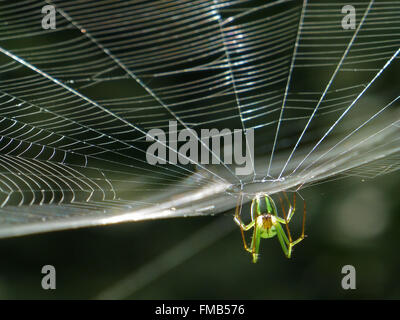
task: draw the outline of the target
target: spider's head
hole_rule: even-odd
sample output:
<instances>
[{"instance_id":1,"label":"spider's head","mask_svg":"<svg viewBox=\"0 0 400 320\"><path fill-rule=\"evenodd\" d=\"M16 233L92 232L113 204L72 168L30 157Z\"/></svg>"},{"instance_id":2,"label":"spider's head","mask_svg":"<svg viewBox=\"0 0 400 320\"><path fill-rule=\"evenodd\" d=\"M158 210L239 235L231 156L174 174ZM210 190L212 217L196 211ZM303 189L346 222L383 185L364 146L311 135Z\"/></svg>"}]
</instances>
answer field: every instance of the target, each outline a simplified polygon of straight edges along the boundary
<instances>
[{"instance_id":1,"label":"spider's head","mask_svg":"<svg viewBox=\"0 0 400 320\"><path fill-rule=\"evenodd\" d=\"M274 224L273 218L275 220L273 216L270 214L262 214L264 215L260 215L261 220L262 224L262 225L261 229L266 230L270 229Z\"/></svg>"},{"instance_id":2,"label":"spider's head","mask_svg":"<svg viewBox=\"0 0 400 320\"><path fill-rule=\"evenodd\" d=\"M256 221L257 227L258 228L260 229L261 233L261 237L265 238L269 238L275 236L276 234L275 225L278 223L276 219L273 215L269 214L263 214L259 216L258 216Z\"/></svg>"}]
</instances>

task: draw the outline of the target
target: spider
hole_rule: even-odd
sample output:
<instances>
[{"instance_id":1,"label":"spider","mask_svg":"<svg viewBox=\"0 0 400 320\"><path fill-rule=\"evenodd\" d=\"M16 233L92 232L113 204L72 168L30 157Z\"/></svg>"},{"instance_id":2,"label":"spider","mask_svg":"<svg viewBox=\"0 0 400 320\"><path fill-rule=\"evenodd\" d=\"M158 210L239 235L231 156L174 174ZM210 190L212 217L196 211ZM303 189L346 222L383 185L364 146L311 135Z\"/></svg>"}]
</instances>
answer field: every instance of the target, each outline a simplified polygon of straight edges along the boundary
<instances>
[{"instance_id":1,"label":"spider","mask_svg":"<svg viewBox=\"0 0 400 320\"><path fill-rule=\"evenodd\" d=\"M238 203L235 214L234 221L239 225L245 250L252 253L253 263L256 263L258 259L260 243L261 238L271 238L277 236L284 253L287 258L291 258L292 248L306 237L304 233L305 229L306 209L306 204L304 203L302 230L301 236L297 240L293 241L291 235L288 225L295 212L296 202L296 194L293 195L293 207L291 204L285 192L284 195L289 205L288 214L287 216L286 213L281 196L279 197L283 213L284 218L279 217L277 213L277 208L273 199L268 194L260 194L256 195L251 204L251 222L246 225L241 221L240 214L241 210L242 194L239 196ZM246 242L244 231L247 231L254 227L254 229L250 249ZM265 200L265 207L263 210L260 205L263 200ZM287 236L283 229L282 224L286 225Z\"/></svg>"}]
</instances>

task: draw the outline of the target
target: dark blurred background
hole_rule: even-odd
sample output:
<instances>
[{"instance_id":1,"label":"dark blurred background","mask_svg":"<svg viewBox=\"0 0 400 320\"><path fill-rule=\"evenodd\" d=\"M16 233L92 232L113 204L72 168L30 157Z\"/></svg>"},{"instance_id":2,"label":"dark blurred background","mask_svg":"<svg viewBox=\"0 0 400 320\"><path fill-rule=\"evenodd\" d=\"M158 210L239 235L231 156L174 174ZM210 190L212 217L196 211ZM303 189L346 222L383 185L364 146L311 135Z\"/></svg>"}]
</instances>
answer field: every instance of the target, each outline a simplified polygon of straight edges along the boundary
<instances>
[{"instance_id":1,"label":"dark blurred background","mask_svg":"<svg viewBox=\"0 0 400 320\"><path fill-rule=\"evenodd\" d=\"M0 298L36 299L47 298L85 299L93 298L117 284L143 266L159 258L162 254L179 245L199 230L219 219L232 226L232 232L169 271L158 276L156 270L146 270L146 278L154 280L135 292L127 294L124 298L133 299L195 299L199 298L240 299L347 299L363 298L386 299L400 298L398 239L400 224L399 172L369 180L358 178L347 178L310 187L300 191L307 203L307 238L295 248L291 261L285 258L276 238L261 241L261 258L257 264L252 264L250 255L244 251L239 230L232 221L233 211L215 217L186 218L143 222L34 235L19 238L1 239L0 244ZM57 272L57 289L45 291L41 287L41 267L47 264L54 265ZM344 265L353 265L356 269L356 290L343 290L341 286L342 275L341 270ZM299 233L300 215L297 211L292 228L293 234Z\"/></svg>"},{"instance_id":2,"label":"dark blurred background","mask_svg":"<svg viewBox=\"0 0 400 320\"><path fill-rule=\"evenodd\" d=\"M397 276L400 265L397 240L400 227L400 187L399 172L370 179L359 177L333 177L333 181L310 186L299 191L307 204L306 239L296 247L291 260L286 259L276 238L262 241L260 261L252 265L251 255L244 251L239 229L233 222L233 210L217 216L160 220L55 232L0 240L0 299L89 299L101 297L135 299L337 299L400 299L400 281ZM103 99L114 98L117 92L134 96L138 94L130 84L118 81L107 89L90 87L85 93ZM391 69L376 90L384 97L391 97L398 92L398 73ZM44 265L54 265L57 273L56 290L43 290L41 286L42 277L41 270ZM343 290L341 286L342 275L341 271L344 264L356 267L356 290ZM332 73L303 71L308 75L300 78L300 84L315 83L324 87ZM35 41L33 36L29 38L20 37L9 44L6 39L0 45L13 49L43 44ZM342 81L349 77L349 83L365 84L369 82L372 76L355 72L344 74ZM301 212L299 207L291 225L292 235L300 234ZM67 26L65 32L67 38L77 32L81 36L80 32ZM372 108L381 108L386 102L371 101ZM219 233L215 223L221 224L221 237L206 232ZM118 296L113 296L115 286L123 289ZM369 177L382 171L372 167ZM324 19L317 11L315 21ZM351 116L349 122L362 120ZM332 117L335 121L339 115L332 113ZM368 116L356 110L356 115ZM335 69L339 56L331 68ZM132 190L128 188L125 193L132 194ZM358 21L363 15L357 14ZM249 209L245 206L243 214ZM291 52L293 47L286 47Z\"/></svg>"}]
</instances>

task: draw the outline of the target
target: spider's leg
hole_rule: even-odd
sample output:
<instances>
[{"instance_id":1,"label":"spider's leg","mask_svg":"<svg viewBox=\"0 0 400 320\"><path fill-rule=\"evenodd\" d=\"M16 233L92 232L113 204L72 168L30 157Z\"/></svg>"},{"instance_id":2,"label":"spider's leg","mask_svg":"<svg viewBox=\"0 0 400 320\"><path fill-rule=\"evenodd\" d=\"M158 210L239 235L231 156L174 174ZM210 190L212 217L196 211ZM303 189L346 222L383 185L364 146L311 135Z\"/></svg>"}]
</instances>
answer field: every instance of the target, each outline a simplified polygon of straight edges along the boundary
<instances>
[{"instance_id":1,"label":"spider's leg","mask_svg":"<svg viewBox=\"0 0 400 320\"><path fill-rule=\"evenodd\" d=\"M284 217L284 222L286 229L290 244L292 241L292 239L289 227L288 223L289 225L290 220L288 220L285 208L281 197L279 197L281 204L282 210ZM287 200L287 196L285 192L284 194ZM289 214L291 213L289 210ZM291 208L291 207L292 206L288 207Z\"/></svg>"},{"instance_id":2,"label":"spider's leg","mask_svg":"<svg viewBox=\"0 0 400 320\"><path fill-rule=\"evenodd\" d=\"M278 239L287 258L291 258L292 251L293 247L304 239L304 236L300 236L297 240L293 241L289 241L281 225L277 223L276 227Z\"/></svg>"},{"instance_id":3,"label":"spider's leg","mask_svg":"<svg viewBox=\"0 0 400 320\"><path fill-rule=\"evenodd\" d=\"M290 205L290 203L288 199L287 198L289 205L288 220L290 223L290 221L293 216L295 212L296 206L296 193L293 193L293 205Z\"/></svg>"},{"instance_id":4,"label":"spider's leg","mask_svg":"<svg viewBox=\"0 0 400 320\"><path fill-rule=\"evenodd\" d=\"M296 193L293 193L293 206L291 203L288 198L287 194L284 192L285 199L288 204L289 210L288 208L287 222L290 222L295 212L296 204ZM283 203L281 199L280 197L281 205L283 208Z\"/></svg>"},{"instance_id":5,"label":"spider's leg","mask_svg":"<svg viewBox=\"0 0 400 320\"><path fill-rule=\"evenodd\" d=\"M303 214L302 229L302 233L301 235L304 239L305 235L305 229L306 213L306 203L304 200Z\"/></svg>"},{"instance_id":6,"label":"spider's leg","mask_svg":"<svg viewBox=\"0 0 400 320\"><path fill-rule=\"evenodd\" d=\"M241 219L240 216L242 205L243 196L241 193L240 196L238 198L238 202L236 207L234 221L239 225L241 232L243 243L245 250L249 252L252 252L252 250L248 248L245 237L244 232L245 231L247 231L254 226L254 220L252 221L247 225L244 224Z\"/></svg>"},{"instance_id":7,"label":"spider's leg","mask_svg":"<svg viewBox=\"0 0 400 320\"><path fill-rule=\"evenodd\" d=\"M279 223L274 227L276 227L277 235L279 241L281 245L283 251L286 257L289 258L291 257L291 248L290 243L281 225Z\"/></svg>"},{"instance_id":8,"label":"spider's leg","mask_svg":"<svg viewBox=\"0 0 400 320\"><path fill-rule=\"evenodd\" d=\"M289 254L288 258L290 258L290 257L292 250L293 247L300 242L305 238L305 235L301 235L298 239L294 241L289 243Z\"/></svg>"},{"instance_id":9,"label":"spider's leg","mask_svg":"<svg viewBox=\"0 0 400 320\"><path fill-rule=\"evenodd\" d=\"M297 244L303 240L307 236L303 233L305 232L306 216L306 202L304 201L303 221L302 225L302 229L300 237L297 240L293 241L290 233L289 226L290 219L292 218L295 208L296 200L296 196L294 193L293 198L293 208L291 205L289 208L289 213L287 217L285 209L281 196L279 199L281 203L284 219L277 217L275 218L280 222L274 227L276 227L278 238L286 257L290 258L292 253L292 248ZM279 223L281 223L286 225L287 237L282 227ZM287 197L285 193L286 199Z\"/></svg>"},{"instance_id":10,"label":"spider's leg","mask_svg":"<svg viewBox=\"0 0 400 320\"><path fill-rule=\"evenodd\" d=\"M255 223L254 228L250 251L252 253L253 259L253 263L256 263L258 259L259 253L259 248L261 237L261 233L259 229L258 227L257 229L257 223L256 225Z\"/></svg>"},{"instance_id":11,"label":"spider's leg","mask_svg":"<svg viewBox=\"0 0 400 320\"><path fill-rule=\"evenodd\" d=\"M291 255L292 248L297 244L300 242L306 237L305 232L305 228L306 210L306 204L304 200L303 222L302 223L302 232L299 238L298 239L294 241L290 240L289 247L289 252Z\"/></svg>"},{"instance_id":12,"label":"spider's leg","mask_svg":"<svg viewBox=\"0 0 400 320\"><path fill-rule=\"evenodd\" d=\"M259 202L258 198L255 198L251 203L251 209L250 207L251 216L251 220L254 221L255 219L254 215L254 211L255 211L256 217L257 218L260 212L259 209Z\"/></svg>"}]
</instances>

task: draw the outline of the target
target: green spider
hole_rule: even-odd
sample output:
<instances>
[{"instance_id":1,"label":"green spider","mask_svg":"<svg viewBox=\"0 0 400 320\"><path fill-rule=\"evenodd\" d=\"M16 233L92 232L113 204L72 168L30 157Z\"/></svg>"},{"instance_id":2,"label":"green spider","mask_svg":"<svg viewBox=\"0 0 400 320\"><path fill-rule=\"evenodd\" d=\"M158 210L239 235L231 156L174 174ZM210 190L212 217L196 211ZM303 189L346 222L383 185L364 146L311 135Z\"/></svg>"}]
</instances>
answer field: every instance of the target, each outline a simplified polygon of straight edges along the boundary
<instances>
[{"instance_id":1,"label":"green spider","mask_svg":"<svg viewBox=\"0 0 400 320\"><path fill-rule=\"evenodd\" d=\"M284 193L286 199L289 205L288 215L287 216L285 210L281 196L280 200L284 218L279 217L277 213L277 208L273 199L268 194L259 194L252 200L251 207L251 217L252 221L249 224L245 225L240 218L240 211L242 199L242 195L240 195L236 209L234 220L239 226L241 231L244 246L245 250L251 253L253 258L253 263L256 263L258 259L260 243L261 238L271 238L277 236L284 253L287 258L291 258L292 248L306 237L304 233L305 229L306 205L304 201L304 207L302 227L302 231L301 235L297 240L293 241L291 235L288 225L295 212L296 201L295 192L293 198L293 207L291 204L286 194ZM253 235L250 248L247 246L244 231L247 231L254 227ZM265 200L265 208L263 213L260 205L262 200ZM287 236L283 229L282 224L286 225Z\"/></svg>"}]
</instances>

